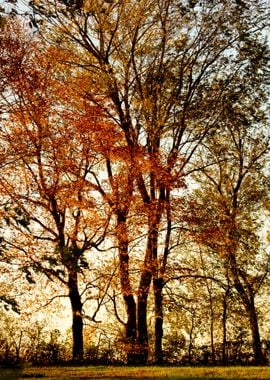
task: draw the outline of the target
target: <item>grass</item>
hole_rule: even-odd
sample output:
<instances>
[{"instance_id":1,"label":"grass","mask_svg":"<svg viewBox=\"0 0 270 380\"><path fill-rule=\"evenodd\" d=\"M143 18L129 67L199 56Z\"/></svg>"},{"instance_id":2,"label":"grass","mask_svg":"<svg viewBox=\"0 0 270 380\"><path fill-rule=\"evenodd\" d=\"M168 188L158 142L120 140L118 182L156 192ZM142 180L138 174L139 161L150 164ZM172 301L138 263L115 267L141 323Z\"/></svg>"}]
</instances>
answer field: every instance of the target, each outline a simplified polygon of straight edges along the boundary
<instances>
[{"instance_id":1,"label":"grass","mask_svg":"<svg viewBox=\"0 0 270 380\"><path fill-rule=\"evenodd\" d=\"M83 366L79 367L32 367L21 369L0 369L0 380L23 380L21 379L47 380L100 379L105 380L117 379L122 380L127 379L131 380L142 379L147 379L156 380L160 379L183 380L202 379L206 380L217 379L231 379L229 380L238 379L253 380L270 379L270 367L243 367L239 366L233 367L170 367L148 366L143 367L93 366Z\"/></svg>"}]
</instances>

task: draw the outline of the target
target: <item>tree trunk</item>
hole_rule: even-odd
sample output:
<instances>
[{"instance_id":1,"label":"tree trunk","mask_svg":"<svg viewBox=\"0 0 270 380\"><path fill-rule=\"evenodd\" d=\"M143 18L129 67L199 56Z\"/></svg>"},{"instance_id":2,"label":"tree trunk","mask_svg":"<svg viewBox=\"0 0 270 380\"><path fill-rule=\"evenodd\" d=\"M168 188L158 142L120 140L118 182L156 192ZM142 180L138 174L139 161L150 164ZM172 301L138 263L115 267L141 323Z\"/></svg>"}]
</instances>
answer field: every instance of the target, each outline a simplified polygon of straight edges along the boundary
<instances>
[{"instance_id":1,"label":"tree trunk","mask_svg":"<svg viewBox=\"0 0 270 380\"><path fill-rule=\"evenodd\" d=\"M79 293L78 286L77 272L76 269L70 269L69 272L68 286L69 288L69 296L71 304L72 310L72 325L73 347L73 353L72 357L75 362L83 362L83 327L82 310L82 306L81 297Z\"/></svg>"},{"instance_id":2,"label":"tree trunk","mask_svg":"<svg viewBox=\"0 0 270 380\"><path fill-rule=\"evenodd\" d=\"M128 364L137 364L139 360L138 356L137 343L137 335L136 312L136 305L130 281L129 270L128 238L128 235L126 223L126 213L124 212L118 211L117 216L117 238L118 242L119 262L119 272L120 278L121 290L125 305L127 315L127 319L125 332L126 344L125 346Z\"/></svg>"},{"instance_id":3,"label":"tree trunk","mask_svg":"<svg viewBox=\"0 0 270 380\"><path fill-rule=\"evenodd\" d=\"M162 193L160 208L160 217L165 203L166 209L166 213L167 225L165 241L163 256L161 260L157 261L157 246L156 249L156 260L155 262L158 267L154 272L154 282L153 280L155 303L155 359L157 364L163 364L163 351L162 347L163 333L163 297L164 277L166 270L170 244L171 235L172 227L172 223L170 201L170 190L168 189L161 191L161 195ZM164 203L161 201L164 200Z\"/></svg>"},{"instance_id":4,"label":"tree trunk","mask_svg":"<svg viewBox=\"0 0 270 380\"><path fill-rule=\"evenodd\" d=\"M262 350L260 337L259 330L257 315L254 303L254 299L252 299L250 303L246 308L248 314L252 336L252 342L254 358L254 364L258 365L263 364L265 364L265 359Z\"/></svg>"},{"instance_id":5,"label":"tree trunk","mask_svg":"<svg viewBox=\"0 0 270 380\"><path fill-rule=\"evenodd\" d=\"M153 284L154 288L155 306L155 360L156 364L162 364L163 362L162 340L163 336L163 299L162 295L163 285L163 279L161 278L157 278L159 279L154 279Z\"/></svg>"},{"instance_id":6,"label":"tree trunk","mask_svg":"<svg viewBox=\"0 0 270 380\"><path fill-rule=\"evenodd\" d=\"M227 357L227 311L228 307L227 300L229 293L229 288L227 288L225 293L224 296L223 301L222 324L223 337L222 346L222 363L223 365L227 365L228 358Z\"/></svg>"},{"instance_id":7,"label":"tree trunk","mask_svg":"<svg viewBox=\"0 0 270 380\"><path fill-rule=\"evenodd\" d=\"M264 363L265 359L262 350L258 322L254 299L254 292L251 285L248 282L243 274L241 277L245 285L244 287L238 275L236 263L234 258L232 255L231 260L233 264L231 267L231 271L233 275L234 281L234 286L240 297L242 301L248 317L252 336L252 343L254 359L254 364L258 365Z\"/></svg>"},{"instance_id":8,"label":"tree trunk","mask_svg":"<svg viewBox=\"0 0 270 380\"><path fill-rule=\"evenodd\" d=\"M126 340L126 348L127 360L128 364L138 364L138 358L137 347L136 340L137 342L136 320L136 303L135 303L133 295L124 295L124 300L126 308L127 315L126 332L125 330Z\"/></svg>"},{"instance_id":9,"label":"tree trunk","mask_svg":"<svg viewBox=\"0 0 270 380\"><path fill-rule=\"evenodd\" d=\"M211 357L212 363L210 364L214 364L216 360L214 338L214 324L215 318L214 311L213 300L210 288L209 290L209 294L210 308L210 330L211 348Z\"/></svg>"},{"instance_id":10,"label":"tree trunk","mask_svg":"<svg viewBox=\"0 0 270 380\"><path fill-rule=\"evenodd\" d=\"M140 364L144 364L147 362L148 358L149 344L148 339L147 316L147 301L151 282L152 274L150 270L146 266L142 273L138 293L137 317L138 319L138 344Z\"/></svg>"},{"instance_id":11,"label":"tree trunk","mask_svg":"<svg viewBox=\"0 0 270 380\"><path fill-rule=\"evenodd\" d=\"M147 323L147 301L151 283L154 273L157 277L158 266L157 268L157 252L158 230L158 224L160 220L161 211L150 217L148 221L148 238L146 252L144 262L144 267L141 276L138 292L138 307L137 311L138 325L138 342L141 359L141 364L145 364L148 360L149 348L148 334Z\"/></svg>"}]
</instances>

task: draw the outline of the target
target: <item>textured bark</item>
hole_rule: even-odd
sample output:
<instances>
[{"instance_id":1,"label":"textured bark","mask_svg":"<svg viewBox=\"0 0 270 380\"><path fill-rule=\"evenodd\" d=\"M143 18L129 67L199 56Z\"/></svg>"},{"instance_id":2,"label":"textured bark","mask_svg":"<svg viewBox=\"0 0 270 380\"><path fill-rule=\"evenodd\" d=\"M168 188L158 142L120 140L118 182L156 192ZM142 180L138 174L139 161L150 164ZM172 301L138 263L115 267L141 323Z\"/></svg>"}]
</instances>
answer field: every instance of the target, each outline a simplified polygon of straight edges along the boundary
<instances>
[{"instance_id":1,"label":"textured bark","mask_svg":"<svg viewBox=\"0 0 270 380\"><path fill-rule=\"evenodd\" d=\"M138 292L138 304L137 308L138 328L138 342L141 359L142 364L146 363L148 359L149 349L149 343L147 323L147 302L152 278L157 276L158 269L157 258L158 230L158 228L162 212L162 208L159 202L157 208L149 218L148 223L148 238L143 270L141 276Z\"/></svg>"},{"instance_id":2,"label":"textured bark","mask_svg":"<svg viewBox=\"0 0 270 380\"><path fill-rule=\"evenodd\" d=\"M157 269L154 273L154 278L153 282L155 302L155 360L157 364L163 364L163 351L162 347L163 333L163 293L162 295L164 284L164 276L166 272L171 237L172 225L171 213L170 200L170 190L166 189L163 193L161 190L161 201L165 201L160 210L161 211L164 205L166 210L167 228L166 233L165 244L162 258L158 264L158 260L156 260Z\"/></svg>"},{"instance_id":3,"label":"textured bark","mask_svg":"<svg viewBox=\"0 0 270 380\"><path fill-rule=\"evenodd\" d=\"M222 347L222 363L223 365L227 365L227 319L228 303L227 299L229 295L229 289L227 289L224 295L223 302L222 322L222 330L223 334Z\"/></svg>"},{"instance_id":4,"label":"textured bark","mask_svg":"<svg viewBox=\"0 0 270 380\"><path fill-rule=\"evenodd\" d=\"M265 364L265 358L262 351L260 336L258 322L257 315L254 303L254 299L252 299L250 303L246 308L248 313L250 324L251 331L252 335L252 342L254 357L254 364L258 365L263 364Z\"/></svg>"},{"instance_id":5,"label":"textured bark","mask_svg":"<svg viewBox=\"0 0 270 380\"><path fill-rule=\"evenodd\" d=\"M136 304L132 295L128 295L123 297L125 302L127 315L126 330L126 348L127 360L128 364L137 364L138 362L138 355L136 347L136 340L137 335L136 326Z\"/></svg>"},{"instance_id":6,"label":"textured bark","mask_svg":"<svg viewBox=\"0 0 270 380\"><path fill-rule=\"evenodd\" d=\"M141 276L141 279L138 294L137 316L138 320L138 346L141 364L145 364L148 359L149 343L148 339L147 316L147 302L151 281L152 275L151 271L145 268Z\"/></svg>"},{"instance_id":7,"label":"textured bark","mask_svg":"<svg viewBox=\"0 0 270 380\"><path fill-rule=\"evenodd\" d=\"M163 362L162 340L163 336L163 299L162 295L163 285L163 279L159 278L158 279L154 279L153 284L154 288L155 306L155 360L157 364L162 364Z\"/></svg>"},{"instance_id":8,"label":"textured bark","mask_svg":"<svg viewBox=\"0 0 270 380\"><path fill-rule=\"evenodd\" d=\"M81 299L78 288L78 284L77 273L76 269L72 269L74 270L69 270L69 280L68 278L69 296L70 300L72 309L72 324L73 346L73 361L78 362L83 362L83 329L82 308L82 304Z\"/></svg>"},{"instance_id":9,"label":"textured bark","mask_svg":"<svg viewBox=\"0 0 270 380\"><path fill-rule=\"evenodd\" d=\"M211 290L208 286L209 297L210 321L210 331L211 349L211 356L212 364L214 364L216 360L215 356L215 352L214 333L214 324L215 318L214 311L213 298L211 292Z\"/></svg>"},{"instance_id":10,"label":"textured bark","mask_svg":"<svg viewBox=\"0 0 270 380\"><path fill-rule=\"evenodd\" d=\"M249 321L250 328L252 336L252 343L254 360L254 364L258 365L265 363L265 359L262 350L259 329L256 309L254 300L255 296L254 292L251 285L249 283L244 272L240 273L237 269L237 264L234 255L230 254L230 267L232 274L234 282L234 286L240 297L247 314Z\"/></svg>"},{"instance_id":11,"label":"textured bark","mask_svg":"<svg viewBox=\"0 0 270 380\"><path fill-rule=\"evenodd\" d=\"M120 282L121 286L121 290L123 297L127 314L126 331L125 330L127 362L130 364L137 364L139 360L138 356L137 343L137 335L136 312L136 305L130 281L129 270L128 238L127 228L126 223L126 213L119 211L117 215L117 232L119 259Z\"/></svg>"}]
</instances>

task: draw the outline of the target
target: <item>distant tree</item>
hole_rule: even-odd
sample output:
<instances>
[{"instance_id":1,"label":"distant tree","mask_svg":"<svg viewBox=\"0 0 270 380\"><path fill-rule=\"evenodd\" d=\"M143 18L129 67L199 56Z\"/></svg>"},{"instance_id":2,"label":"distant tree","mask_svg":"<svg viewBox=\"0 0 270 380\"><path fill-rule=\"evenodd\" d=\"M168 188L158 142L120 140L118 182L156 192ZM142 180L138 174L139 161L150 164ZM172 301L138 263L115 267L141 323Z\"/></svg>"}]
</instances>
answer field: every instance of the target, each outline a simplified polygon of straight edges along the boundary
<instances>
[{"instance_id":1,"label":"distant tree","mask_svg":"<svg viewBox=\"0 0 270 380\"><path fill-rule=\"evenodd\" d=\"M264 203L268 196L264 168L269 159L269 138L262 128L256 127L256 112L261 112L257 104L247 104L252 115L248 113L248 109L242 110L236 102L224 118L224 123L228 123L219 134L212 136L207 145L207 164L203 167L200 178L201 188L196 191L196 199L197 205L194 210L194 220L197 219L198 229L193 231L195 236L199 237L200 243L208 246L219 255L220 262L228 272L228 277L240 299L247 313L253 343L254 361L261 364L264 360L261 345L259 330L258 316L255 304L255 298L269 274L269 256L262 239L264 220Z\"/></svg>"}]
</instances>

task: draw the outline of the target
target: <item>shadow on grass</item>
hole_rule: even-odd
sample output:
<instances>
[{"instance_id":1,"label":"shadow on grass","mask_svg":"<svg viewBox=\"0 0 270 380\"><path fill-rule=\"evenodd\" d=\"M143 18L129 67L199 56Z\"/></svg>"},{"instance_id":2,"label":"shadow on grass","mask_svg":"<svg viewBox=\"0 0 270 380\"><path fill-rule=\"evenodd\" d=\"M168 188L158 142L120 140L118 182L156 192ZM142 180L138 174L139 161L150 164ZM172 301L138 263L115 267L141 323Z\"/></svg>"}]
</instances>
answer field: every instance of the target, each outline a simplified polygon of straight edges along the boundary
<instances>
[{"instance_id":1,"label":"shadow on grass","mask_svg":"<svg viewBox=\"0 0 270 380\"><path fill-rule=\"evenodd\" d=\"M18 369L0 369L0 380L21 380L25 379L38 380L73 380L77 377L69 376L63 376L52 377L48 374L45 375L37 373L33 374L25 374L22 370ZM204 377L206 376L201 377L195 376L197 377L191 376L186 377L180 376L171 376L157 376L153 377L143 376L139 380L160 380L164 379L171 380L195 380L193 379L202 380L222 380L225 378L219 377ZM94 377L78 377L77 380L134 380L138 380L138 377L117 376L107 377Z\"/></svg>"},{"instance_id":2,"label":"shadow on grass","mask_svg":"<svg viewBox=\"0 0 270 380\"><path fill-rule=\"evenodd\" d=\"M162 376L158 377L157 376L153 377L140 377L140 380L225 380L225 378L219 377L209 377L201 376L203 377L193 376L186 377L180 376ZM111 377L105 377L107 378L102 378L102 380L138 380L138 377ZM95 378L91 378L91 380L101 380L101 378L97 377ZM89 378L85 378L81 379L81 378L78 380L90 380ZM57 380L55 379L47 379L50 380ZM73 380L71 379L65 379L66 380ZM231 380L227 378L226 378L226 380ZM63 379L61 379L61 380L65 380Z\"/></svg>"},{"instance_id":3,"label":"shadow on grass","mask_svg":"<svg viewBox=\"0 0 270 380\"><path fill-rule=\"evenodd\" d=\"M20 379L20 378L22 375L22 370L20 369L6 369L0 368L0 379L3 380L13 380Z\"/></svg>"},{"instance_id":4,"label":"shadow on grass","mask_svg":"<svg viewBox=\"0 0 270 380\"><path fill-rule=\"evenodd\" d=\"M43 374L35 373L37 374L25 374L22 369L4 369L0 368L0 380L12 380L31 379L39 380L43 379L50 380L50 377ZM59 380L59 379L60 378L56 379Z\"/></svg>"},{"instance_id":5,"label":"shadow on grass","mask_svg":"<svg viewBox=\"0 0 270 380\"><path fill-rule=\"evenodd\" d=\"M163 372L162 369L153 368L153 373L149 373L149 371L139 369L135 373L133 368L128 370L126 367L120 368L116 372L115 368L99 367L79 368L71 367L45 368L36 368L26 368L22 369L18 368L0 368L0 380L21 380L25 379L44 380L130 380L160 380L164 379L171 380L234 380L238 379L253 380L270 379L270 368L261 368L258 372L257 368L250 371L245 371L241 372L241 368L232 368L232 370L220 373L219 369L203 368L201 372L196 368L193 370L189 368L185 369L178 368Z\"/></svg>"}]
</instances>

